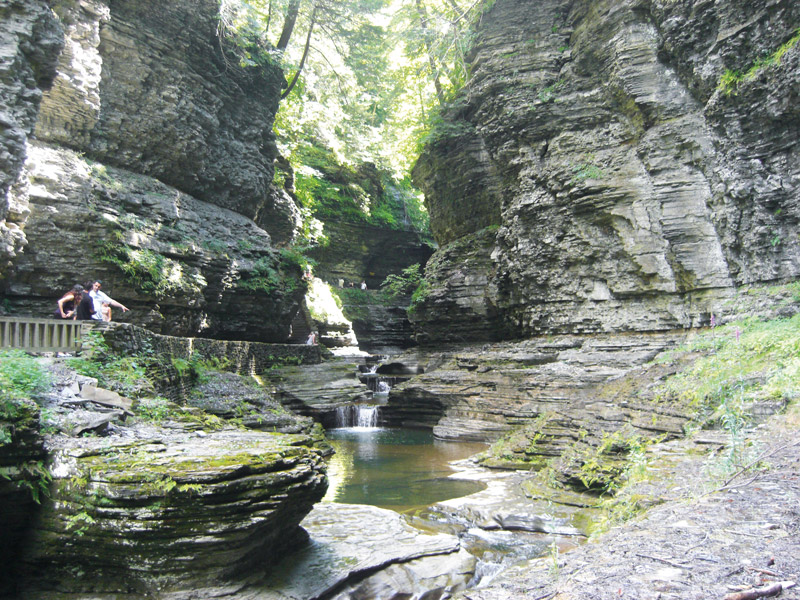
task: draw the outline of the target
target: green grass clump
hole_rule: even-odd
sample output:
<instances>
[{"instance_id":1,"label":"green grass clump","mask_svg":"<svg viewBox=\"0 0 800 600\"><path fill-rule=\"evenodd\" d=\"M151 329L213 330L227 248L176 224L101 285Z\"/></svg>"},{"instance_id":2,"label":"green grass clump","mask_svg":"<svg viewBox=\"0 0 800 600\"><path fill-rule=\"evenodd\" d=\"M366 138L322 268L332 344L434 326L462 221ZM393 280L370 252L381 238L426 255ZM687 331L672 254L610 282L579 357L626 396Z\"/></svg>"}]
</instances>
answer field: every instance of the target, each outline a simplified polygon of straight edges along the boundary
<instances>
[{"instance_id":1,"label":"green grass clump","mask_svg":"<svg viewBox=\"0 0 800 600\"><path fill-rule=\"evenodd\" d=\"M726 95L730 95L735 94L741 82L753 80L760 72L769 67L780 65L783 56L800 42L800 27L791 38L770 55L764 56L756 60L751 67L744 71L732 69L727 69L722 75L718 84L718 89Z\"/></svg>"},{"instance_id":2,"label":"green grass clump","mask_svg":"<svg viewBox=\"0 0 800 600\"><path fill-rule=\"evenodd\" d=\"M670 378L661 390L664 395L675 397L698 409L709 408L716 409L723 399L733 394L741 395L743 401L770 400L780 400L789 401L797 397L800 387L800 313L791 318L768 321L749 319L730 324L705 333L689 344L675 351L700 352L707 354L700 358L688 369Z\"/></svg>"},{"instance_id":3,"label":"green grass clump","mask_svg":"<svg viewBox=\"0 0 800 600\"><path fill-rule=\"evenodd\" d=\"M0 446L12 443L13 433L19 423L25 421L34 422L38 417L38 409L34 402L48 389L50 382L49 375L36 359L18 350L0 351Z\"/></svg>"},{"instance_id":4,"label":"green grass clump","mask_svg":"<svg viewBox=\"0 0 800 600\"><path fill-rule=\"evenodd\" d=\"M19 350L0 351L0 403L0 411L6 402L22 399L35 399L46 390L50 382L49 376L36 359Z\"/></svg>"}]
</instances>

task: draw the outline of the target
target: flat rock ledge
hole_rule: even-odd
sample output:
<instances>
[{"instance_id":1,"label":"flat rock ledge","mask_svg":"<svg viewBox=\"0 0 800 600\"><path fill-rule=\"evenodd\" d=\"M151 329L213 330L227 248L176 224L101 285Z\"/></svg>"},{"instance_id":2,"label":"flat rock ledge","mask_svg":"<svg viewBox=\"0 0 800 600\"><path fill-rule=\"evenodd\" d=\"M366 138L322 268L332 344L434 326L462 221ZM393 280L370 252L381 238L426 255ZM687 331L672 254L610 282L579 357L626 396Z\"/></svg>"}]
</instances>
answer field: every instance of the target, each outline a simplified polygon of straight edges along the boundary
<instances>
[{"instance_id":1,"label":"flat rock ledge","mask_svg":"<svg viewBox=\"0 0 800 600\"><path fill-rule=\"evenodd\" d=\"M20 596L25 599L41 598L44 591L51 600L81 597L95 598L196 597L185 591L206 588L229 592L244 585L235 583L257 572L264 573L272 562L306 538L298 524L324 494L327 484L323 459L309 436L229 429L209 432L180 430L172 432L154 428L150 431L138 430L134 439L119 436L74 439L52 450L52 481L50 499L43 503L21 565L28 587Z\"/></svg>"},{"instance_id":2,"label":"flat rock ledge","mask_svg":"<svg viewBox=\"0 0 800 600\"><path fill-rule=\"evenodd\" d=\"M458 536L427 533L413 527L398 513L370 506L329 503L321 503L315 507L302 524L312 540L310 545L277 565L271 578L248 594L237 596L237 600L343 600L353 598L369 598L373 600L400 598L411 600L449 598L454 593L465 588L475 571L476 559L461 547Z\"/></svg>"},{"instance_id":3,"label":"flat rock ledge","mask_svg":"<svg viewBox=\"0 0 800 600\"><path fill-rule=\"evenodd\" d=\"M764 468L753 473L741 473L725 478L709 478L709 466L715 462L708 454L709 440L677 441L661 445L652 479L634 491L664 501L640 518L621 525L588 544L559 556L556 568L551 557L535 560L507 571L484 588L470 590L457 598L473 600L612 600L626 599L649 600L695 600L732 597L738 592L751 592L784 582L800 582L800 445L795 434L800 423L800 411L795 405L788 414L757 428L750 437ZM796 586L776 592L779 598L799 598ZM726 440L720 439L713 446L720 449Z\"/></svg>"}]
</instances>

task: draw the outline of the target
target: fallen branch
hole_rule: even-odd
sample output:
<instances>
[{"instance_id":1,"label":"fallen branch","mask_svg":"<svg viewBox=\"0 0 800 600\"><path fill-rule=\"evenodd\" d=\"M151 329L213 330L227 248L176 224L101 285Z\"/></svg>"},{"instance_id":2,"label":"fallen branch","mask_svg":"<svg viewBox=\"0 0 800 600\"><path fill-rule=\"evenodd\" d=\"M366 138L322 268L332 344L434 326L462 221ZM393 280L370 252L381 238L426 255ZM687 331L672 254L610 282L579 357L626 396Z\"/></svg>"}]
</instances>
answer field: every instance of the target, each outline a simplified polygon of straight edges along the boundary
<instances>
[{"instance_id":1,"label":"fallen branch","mask_svg":"<svg viewBox=\"0 0 800 600\"><path fill-rule=\"evenodd\" d=\"M720 491L728 488L732 481L742 474L747 472L756 465L763 460L770 457L780 451L787 448L796 446L800 444L800 440L790 444L786 444L764 452L755 459L742 467L727 479L716 491Z\"/></svg>"},{"instance_id":2,"label":"fallen branch","mask_svg":"<svg viewBox=\"0 0 800 600\"><path fill-rule=\"evenodd\" d=\"M637 557L645 558L653 560L664 563L677 568L683 569L690 570L690 567L673 562L669 561L669 560L653 556L641 554L636 554Z\"/></svg>"},{"instance_id":3,"label":"fallen branch","mask_svg":"<svg viewBox=\"0 0 800 600\"><path fill-rule=\"evenodd\" d=\"M755 600L759 598L779 595L785 589L789 589L797 584L793 581L784 581L775 583L758 588L754 588L750 590L725 595L723 600Z\"/></svg>"}]
</instances>

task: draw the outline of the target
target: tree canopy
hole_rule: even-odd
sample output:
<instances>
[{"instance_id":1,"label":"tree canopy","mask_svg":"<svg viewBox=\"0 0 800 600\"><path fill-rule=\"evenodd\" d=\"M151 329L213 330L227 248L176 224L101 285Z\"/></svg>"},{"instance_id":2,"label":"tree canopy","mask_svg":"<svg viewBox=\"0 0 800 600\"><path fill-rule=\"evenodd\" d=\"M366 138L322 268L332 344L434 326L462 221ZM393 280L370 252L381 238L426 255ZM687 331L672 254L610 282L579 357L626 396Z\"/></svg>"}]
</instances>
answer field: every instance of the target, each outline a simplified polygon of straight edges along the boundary
<instances>
[{"instance_id":1,"label":"tree canopy","mask_svg":"<svg viewBox=\"0 0 800 600\"><path fill-rule=\"evenodd\" d=\"M450 101L466 80L468 67L467 56L474 26L493 0L221 0L221 29L235 40L241 50L241 66L259 65L266 61L279 62L288 77L275 127L281 150L299 173L298 182L326 179L326 185L313 185L317 194L331 182L319 160L322 154L330 167L358 170L362 164L371 163L394 180L394 198L402 196L404 205L413 204L420 210L421 196L412 189L407 176L440 109Z\"/></svg>"}]
</instances>

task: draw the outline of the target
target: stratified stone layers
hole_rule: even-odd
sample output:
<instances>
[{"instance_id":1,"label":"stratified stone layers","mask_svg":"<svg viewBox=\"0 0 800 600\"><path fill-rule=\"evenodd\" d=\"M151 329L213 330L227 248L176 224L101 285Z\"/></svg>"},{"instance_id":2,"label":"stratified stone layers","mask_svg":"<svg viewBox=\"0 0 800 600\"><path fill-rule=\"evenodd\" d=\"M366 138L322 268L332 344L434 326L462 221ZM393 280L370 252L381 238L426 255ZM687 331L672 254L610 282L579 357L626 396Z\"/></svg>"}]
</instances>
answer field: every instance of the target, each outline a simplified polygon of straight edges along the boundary
<instances>
[{"instance_id":1,"label":"stratified stone layers","mask_svg":"<svg viewBox=\"0 0 800 600\"><path fill-rule=\"evenodd\" d=\"M654 1L589 2L498 0L482 19L471 61L472 76L447 115L445 128L426 149L414 173L425 192L437 241L444 246L430 263L431 295L414 317L422 342L505 339L536 334L659 330L705 325L736 286L797 277L800 272L800 246L796 231L800 213L800 152L800 49L796 46L727 94L717 85L726 69L744 71L791 39L800 24L800 6L790 0L722 3Z\"/></svg>"},{"instance_id":2,"label":"stratified stone layers","mask_svg":"<svg viewBox=\"0 0 800 600\"><path fill-rule=\"evenodd\" d=\"M205 434L187 433L170 437L169 444L158 438L130 442L111 440L63 449L54 454L52 498L43 505L22 567L30 574L24 598L37 598L44 589L50 598L74 597L74 593L94 593L93 597L139 597L179 590L233 586L232 577L263 570L304 537L297 525L324 494L327 485L321 453L310 448L311 440L305 436L231 430Z\"/></svg>"},{"instance_id":3,"label":"stratified stone layers","mask_svg":"<svg viewBox=\"0 0 800 600\"><path fill-rule=\"evenodd\" d=\"M163 3L89 0L82 2L11 2L0 15L4 32L0 67L8 74L0 88L5 103L6 127L0 146L7 164L0 182L0 281L9 308L22 314L50 315L56 298L75 283L101 278L113 297L134 309L126 318L162 333L275 342L286 341L304 293L299 265L282 262L277 248L293 241L300 213L286 192L273 186L273 164L278 154L271 129L284 79L277 64L241 67L234 44L220 26L220 3L210 0ZM120 252L136 253L136 264L120 264ZM157 280L154 287L141 280L142 270Z\"/></svg>"},{"instance_id":4,"label":"stratified stone layers","mask_svg":"<svg viewBox=\"0 0 800 600\"><path fill-rule=\"evenodd\" d=\"M59 62L59 73L51 90L44 95L36 130L37 139L83 151L98 161L148 175L197 198L265 222L271 234L280 239L278 220L288 221L291 235L291 213L276 214L271 186L277 153L272 127L284 78L279 66L242 68L220 23L220 4L215 0L125 2L113 0L92 0L80 3L56 2L53 7L65 27L66 45Z\"/></svg>"}]
</instances>

